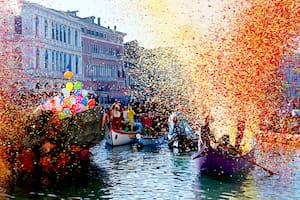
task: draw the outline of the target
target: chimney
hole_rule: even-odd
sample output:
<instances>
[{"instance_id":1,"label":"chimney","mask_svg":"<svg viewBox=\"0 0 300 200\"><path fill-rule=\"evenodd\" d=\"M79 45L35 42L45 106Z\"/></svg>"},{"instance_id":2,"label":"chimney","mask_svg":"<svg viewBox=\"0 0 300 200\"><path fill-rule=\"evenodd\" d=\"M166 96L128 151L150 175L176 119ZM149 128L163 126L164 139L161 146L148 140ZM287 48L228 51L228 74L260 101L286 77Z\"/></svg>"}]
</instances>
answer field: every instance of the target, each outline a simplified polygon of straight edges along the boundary
<instances>
[{"instance_id":1,"label":"chimney","mask_svg":"<svg viewBox=\"0 0 300 200\"><path fill-rule=\"evenodd\" d=\"M100 18L99 16L97 19L97 23L100 27L101 24L100 21L101 23Z\"/></svg>"},{"instance_id":2,"label":"chimney","mask_svg":"<svg viewBox=\"0 0 300 200\"><path fill-rule=\"evenodd\" d=\"M93 25L95 18L95 16L90 16L90 23L92 23Z\"/></svg>"},{"instance_id":3,"label":"chimney","mask_svg":"<svg viewBox=\"0 0 300 200\"><path fill-rule=\"evenodd\" d=\"M106 27L109 29L110 29L110 26Z\"/></svg>"},{"instance_id":4,"label":"chimney","mask_svg":"<svg viewBox=\"0 0 300 200\"><path fill-rule=\"evenodd\" d=\"M115 24L114 26L114 31L116 31L116 27L117 28Z\"/></svg>"}]
</instances>

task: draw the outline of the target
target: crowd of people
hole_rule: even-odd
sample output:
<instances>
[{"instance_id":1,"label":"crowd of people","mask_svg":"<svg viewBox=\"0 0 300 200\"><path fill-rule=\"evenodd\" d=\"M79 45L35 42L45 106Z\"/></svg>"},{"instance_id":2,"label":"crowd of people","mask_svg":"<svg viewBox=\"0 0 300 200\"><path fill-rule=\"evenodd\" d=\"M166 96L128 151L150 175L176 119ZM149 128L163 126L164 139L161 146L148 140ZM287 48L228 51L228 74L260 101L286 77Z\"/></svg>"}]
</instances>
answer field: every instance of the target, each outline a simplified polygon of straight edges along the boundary
<instances>
[{"instance_id":1,"label":"crowd of people","mask_svg":"<svg viewBox=\"0 0 300 200\"><path fill-rule=\"evenodd\" d=\"M148 130L148 133L151 132L151 134L158 134L164 131L166 132L168 127L167 122L168 117L167 113L163 113L159 112L157 108L157 104L152 102L148 102L144 103L139 101L132 102L127 105L123 105L119 100L115 100L114 104L111 104L110 108L105 108L103 116L102 124L101 125L101 129L104 130L106 123L110 122L113 128L118 130L129 131L143 131L145 134Z\"/></svg>"}]
</instances>

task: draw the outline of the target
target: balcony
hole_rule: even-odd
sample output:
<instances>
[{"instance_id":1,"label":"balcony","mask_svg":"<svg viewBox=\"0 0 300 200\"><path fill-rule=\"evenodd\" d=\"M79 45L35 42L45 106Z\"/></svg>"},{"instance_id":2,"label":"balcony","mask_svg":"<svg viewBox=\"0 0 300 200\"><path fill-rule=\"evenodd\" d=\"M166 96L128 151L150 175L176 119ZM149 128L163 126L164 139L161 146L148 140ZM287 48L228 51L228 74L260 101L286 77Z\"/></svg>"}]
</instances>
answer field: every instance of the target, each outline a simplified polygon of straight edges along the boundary
<instances>
[{"instance_id":1,"label":"balcony","mask_svg":"<svg viewBox=\"0 0 300 200\"><path fill-rule=\"evenodd\" d=\"M115 56L111 56L102 54L92 53L91 56L92 54L92 58L94 58L106 60L118 61L119 59L119 58Z\"/></svg>"}]
</instances>

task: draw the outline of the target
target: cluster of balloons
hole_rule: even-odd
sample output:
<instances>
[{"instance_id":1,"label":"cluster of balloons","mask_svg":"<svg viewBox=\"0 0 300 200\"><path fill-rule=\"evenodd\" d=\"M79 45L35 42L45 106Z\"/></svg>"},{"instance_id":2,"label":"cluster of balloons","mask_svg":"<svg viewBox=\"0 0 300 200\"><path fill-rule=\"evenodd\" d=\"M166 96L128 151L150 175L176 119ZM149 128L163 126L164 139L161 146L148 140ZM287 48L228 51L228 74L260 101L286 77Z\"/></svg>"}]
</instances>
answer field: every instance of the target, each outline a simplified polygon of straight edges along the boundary
<instances>
[{"instance_id":1,"label":"cluster of balloons","mask_svg":"<svg viewBox=\"0 0 300 200\"><path fill-rule=\"evenodd\" d=\"M95 99L91 98L88 97L88 91L84 89L82 89L83 84L79 81L73 82L69 81L68 83L67 81L65 88L62 89L60 95L53 97L45 102L42 106L42 110L50 110L55 113L58 113L59 117L62 119L67 117L94 107L96 102L95 103ZM72 72L68 71L63 75L68 79L71 79L73 75Z\"/></svg>"}]
</instances>

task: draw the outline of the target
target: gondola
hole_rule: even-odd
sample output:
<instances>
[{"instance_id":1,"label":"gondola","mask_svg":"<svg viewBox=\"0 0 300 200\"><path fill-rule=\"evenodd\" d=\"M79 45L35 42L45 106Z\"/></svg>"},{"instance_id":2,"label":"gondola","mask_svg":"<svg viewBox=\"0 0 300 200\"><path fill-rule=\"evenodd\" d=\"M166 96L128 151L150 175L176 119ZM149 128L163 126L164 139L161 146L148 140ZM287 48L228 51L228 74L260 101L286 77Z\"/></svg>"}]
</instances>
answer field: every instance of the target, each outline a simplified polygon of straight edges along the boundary
<instances>
[{"instance_id":1,"label":"gondola","mask_svg":"<svg viewBox=\"0 0 300 200\"><path fill-rule=\"evenodd\" d=\"M210 146L210 145L205 146L207 145L204 144L199 151L195 153L192 157L195 163L196 168L198 172L202 175L215 176L228 176L240 171L246 168L252 164L252 161L254 157L254 150L250 150L250 151L242 155L239 154L233 155L227 152L221 151Z\"/></svg>"}]
</instances>

